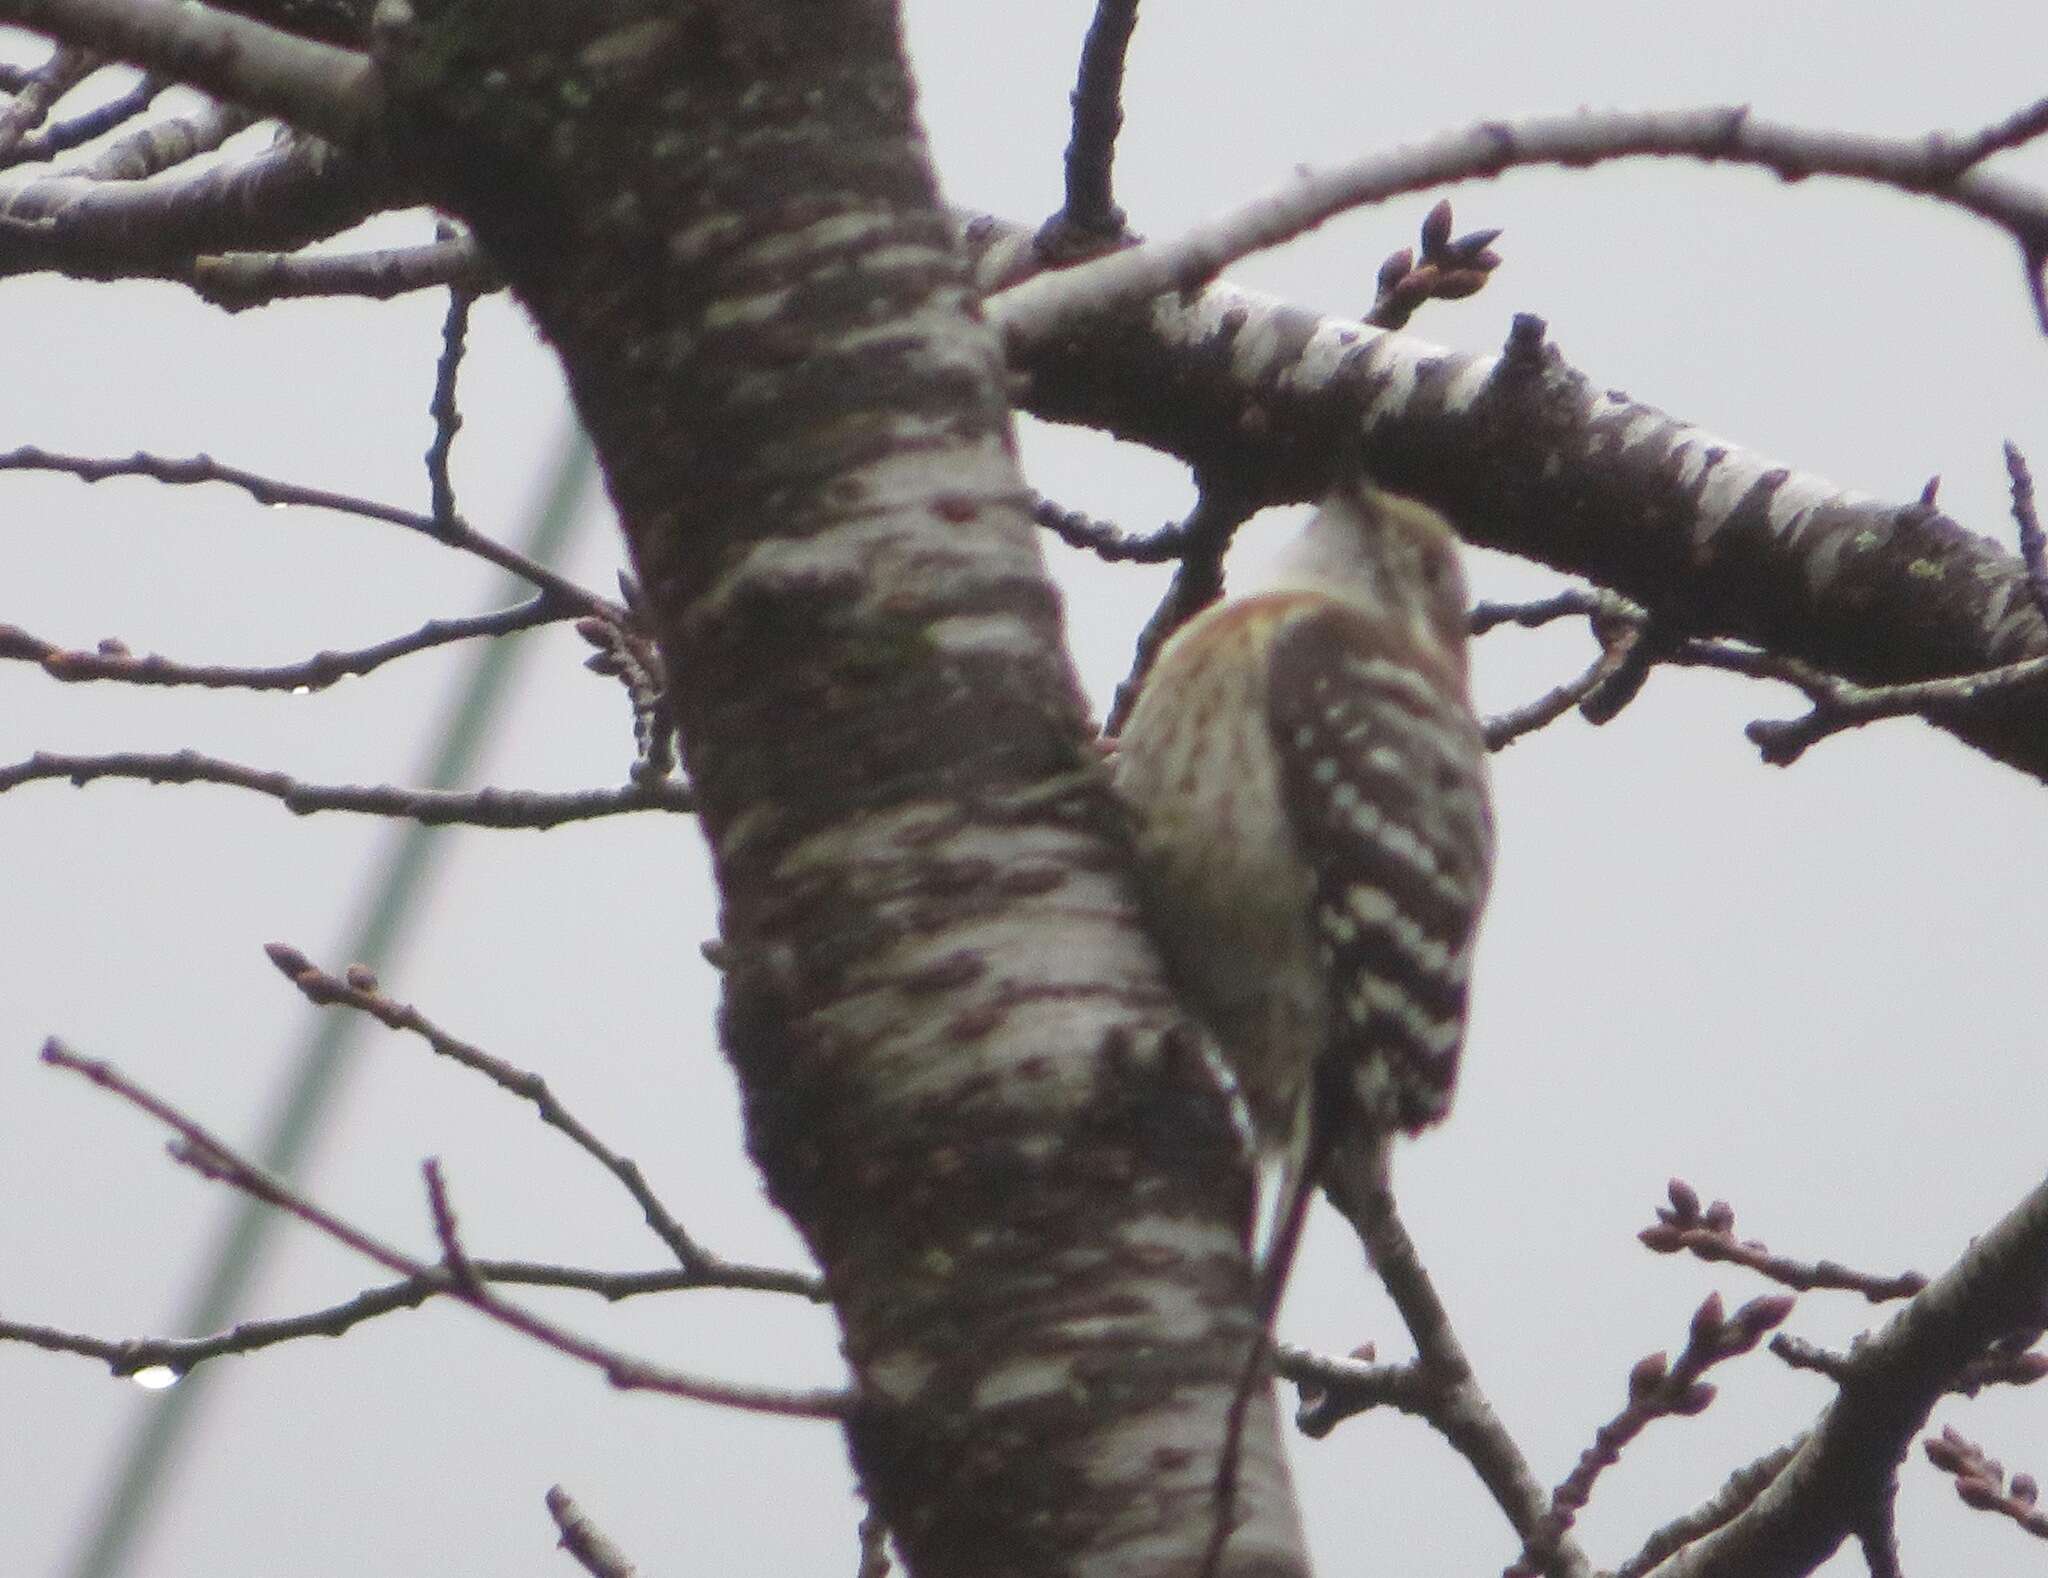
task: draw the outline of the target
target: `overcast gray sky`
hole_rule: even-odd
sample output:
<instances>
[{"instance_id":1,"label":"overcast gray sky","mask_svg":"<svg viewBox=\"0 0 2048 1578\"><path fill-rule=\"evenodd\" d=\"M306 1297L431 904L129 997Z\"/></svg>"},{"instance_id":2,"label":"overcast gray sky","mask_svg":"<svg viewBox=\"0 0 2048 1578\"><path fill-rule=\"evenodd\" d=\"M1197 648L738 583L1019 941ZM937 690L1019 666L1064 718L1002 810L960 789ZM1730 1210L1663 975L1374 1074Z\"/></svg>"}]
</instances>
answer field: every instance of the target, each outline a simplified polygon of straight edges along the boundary
<instances>
[{"instance_id":1,"label":"overcast gray sky","mask_svg":"<svg viewBox=\"0 0 2048 1578\"><path fill-rule=\"evenodd\" d=\"M1661 673L1614 726L1567 721L1496 759L1503 846L1459 1111L1398 1163L1410 1223L1506 1421L1552 1481L1617 1405L1639 1354L1682 1345L1689 1311L1711 1287L1745 1299L1755 1279L1650 1257L1633 1242L1673 1171L1734 1202L1742 1229L1788 1253L1934 1272L2040 1177L2048 1148L2036 1024L2048 846L2038 787L1911 722L1828 741L1789 771L1760 766L1741 724L1798 709L1791 694L1717 677ZM2007 539L2000 441L2011 436L2048 468L2048 348L2032 325L2008 241L1934 206L1847 185L1640 162L1458 189L1459 228L1505 225L1505 267L1475 301L1425 310L1414 332L1464 350L1496 347L1514 311L1537 312L1587 375L1809 471L1903 501L1936 472L1956 518ZM33 1060L46 1033L117 1061L233 1138L254 1134L311 1014L259 952L285 938L330 965L386 829L349 817L299 818L229 789L35 785L0 801L0 1314L122 1336L165 1330L224 1209L220 1192L167 1163L151 1125ZM651 1574L851 1572L857 1512L836 1433L610 1393L596 1378L458 1310L432 1310L221 1365L137 1574L564 1573L539 1497L564 1481ZM1312 165L1498 114L1742 101L1773 117L1894 134L1983 123L2039 95L2048 19L2004 4L1384 5L1186 0L1145 10L1133 52L1118 192L1139 229L1164 236ZM553 834L459 832L391 991L551 1082L590 1124L638 1159L700 1238L734 1257L799 1256L745 1163L698 944L714 927L697 833L686 819L640 817ZM442 300L279 307L230 319L165 286L0 282L14 375L0 384L0 446L194 452L417 506ZM107 636L186 658L260 663L374 640L495 595L479 567L392 531L201 491L0 476L0 618L76 646ZM401 1242L428 1244L416 1163L444 1158L472 1252L637 1267L660 1262L630 1203L516 1102L380 1032L346 1090L310 1178L321 1200ZM459 659L428 658L303 699L58 686L20 664L0 668L0 761L43 749L196 748L329 781L410 780ZM1071 70L1090 4L909 6L933 144L951 200L1031 221L1056 204ZM1447 1574L1499 1569L1511 1545L1468 1470L1418 1424L1369 1416L1295 1455L1322 1569ZM0 1540L10 1571L60 1573L146 1395L83 1361L0 1347ZM1605 1564L1814 1416L1827 1388L1759 1356L1731 1371L1706 1417L1654 1427L1604 1488L1583 1528ZM507 531L531 497L564 418L556 373L503 301L480 307L455 473L471 519ZM829 1322L791 1300L710 1292L619 1307L550 1303L608 1338L701 1370L798 1383L838 1374ZM562 787L618 781L631 755L624 701L560 631L539 636L487 780ZM1025 428L1030 478L1062 503L1144 528L1186 508L1179 468L1090 435ZM1432 198L1348 218L1232 276L1350 316ZM1394 1318L1328 1220L1314 1228L1282 1332L1318 1347L1406 1352ZM1957 1509L1948 1484L1916 1460L1902 1474L1905 1567L1922 1578L2039 1563L2021 1534ZM1055 554L1092 692L1106 699L1161 580ZM350 1257L295 1230L280 1235L257 1304L277 1314L340 1298L370 1278ZM1482 699L1505 707L1577 671L1584 635L1496 635L1479 649ZM2011 1395L1939 1412L2014 1465L2048 1471L2048 1415ZM1839 1344L1870 1320L1860 1300L1807 1296L1789 1329ZM1552 585L1526 566L1476 562L1483 595ZM586 533L575 571L603 585L618 553L606 528ZM2048 182L2040 153L2005 162ZM1285 527L1255 523L1247 556Z\"/></svg>"}]
</instances>

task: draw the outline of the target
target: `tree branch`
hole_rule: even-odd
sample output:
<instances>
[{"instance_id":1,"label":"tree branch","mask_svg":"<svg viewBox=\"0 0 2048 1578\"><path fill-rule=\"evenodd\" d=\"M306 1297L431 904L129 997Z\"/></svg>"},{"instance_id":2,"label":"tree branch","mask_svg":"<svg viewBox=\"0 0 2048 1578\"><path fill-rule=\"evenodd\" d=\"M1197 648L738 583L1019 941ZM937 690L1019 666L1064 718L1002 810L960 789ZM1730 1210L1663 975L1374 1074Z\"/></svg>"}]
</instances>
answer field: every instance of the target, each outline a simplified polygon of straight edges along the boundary
<instances>
[{"instance_id":1,"label":"tree branch","mask_svg":"<svg viewBox=\"0 0 2048 1578\"><path fill-rule=\"evenodd\" d=\"M1474 1469L1515 1531L1526 1543L1546 1529L1551 1500L1486 1397L1449 1316L1399 1216L1382 1167L1342 1149L1334 1157L1326 1184L1331 1200L1353 1225L1376 1273L1406 1324L1417 1350L1417 1368L1436 1396L1421 1413ZM1586 1578L1591 1566L1568 1532L1560 1532L1543 1553L1540 1569L1554 1578Z\"/></svg>"},{"instance_id":2,"label":"tree branch","mask_svg":"<svg viewBox=\"0 0 2048 1578\"><path fill-rule=\"evenodd\" d=\"M1294 239L1339 214L1407 193L1537 165L1588 166L1627 157L1676 157L1761 166L1789 180L1824 174L1862 180L1932 197L1994 223L2019 243L2038 308L2040 263L2048 253L2048 199L2029 186L1974 168L1989 152L2038 137L2048 123L2048 99L1982 131L1960 137L1937 133L1910 139L1881 138L1765 121L1741 105L1654 112L1601 112L1487 122L1295 181L1179 238L1126 250L1009 288L990 305L1013 357L1075 331L1079 324L1161 295L1201 290L1233 261Z\"/></svg>"},{"instance_id":3,"label":"tree branch","mask_svg":"<svg viewBox=\"0 0 2048 1578\"><path fill-rule=\"evenodd\" d=\"M322 651L296 663L261 667L189 664L154 654L137 656L118 640L103 640L93 650L64 648L10 625L0 625L0 659L35 662L52 678L65 683L110 682L148 686L192 686L216 689L305 692L324 689L347 677L361 677L402 658L465 640L503 637L571 619L574 615L545 593L515 606L482 615L430 620L415 630L364 648Z\"/></svg>"},{"instance_id":4,"label":"tree branch","mask_svg":"<svg viewBox=\"0 0 2048 1578\"><path fill-rule=\"evenodd\" d=\"M41 1056L46 1063L78 1074L157 1119L180 1137L170 1151L176 1161L291 1215L387 1269L410 1279L444 1277L447 1295L553 1349L602 1370L610 1384L623 1390L644 1390L756 1413L832 1420L844 1416L852 1399L840 1390L795 1391L714 1381L667 1369L598 1344L493 1295L464 1256L449 1255L457 1263L438 1268L399 1251L324 1210L236 1152L176 1108L130 1080L106 1061L78 1055L54 1039L45 1042ZM445 1235L452 1232L452 1219L444 1209L436 1211Z\"/></svg>"},{"instance_id":5,"label":"tree branch","mask_svg":"<svg viewBox=\"0 0 2048 1578\"><path fill-rule=\"evenodd\" d=\"M0 18L202 89L344 145L361 144L375 131L383 100L369 57L358 51L338 48L203 5L172 0L0 0Z\"/></svg>"},{"instance_id":6,"label":"tree branch","mask_svg":"<svg viewBox=\"0 0 2048 1578\"><path fill-rule=\"evenodd\" d=\"M264 950L272 963L315 1006L341 1005L367 1014L391 1029L415 1034L440 1056L485 1076L499 1087L532 1104L543 1122L561 1133L612 1175L640 1208L646 1223L686 1271L713 1274L721 1263L692 1238L648 1184L637 1163L611 1149L567 1109L540 1075L518 1068L448 1033L413 1007L384 996L374 974L362 965L352 966L344 980L319 970L304 954L284 943L271 943Z\"/></svg>"},{"instance_id":7,"label":"tree branch","mask_svg":"<svg viewBox=\"0 0 2048 1578\"><path fill-rule=\"evenodd\" d=\"M635 1578L636 1568L588 1517L570 1495L559 1485L548 1490L545 1501L559 1531L559 1544L594 1578Z\"/></svg>"},{"instance_id":8,"label":"tree branch","mask_svg":"<svg viewBox=\"0 0 2048 1578\"><path fill-rule=\"evenodd\" d=\"M243 788L274 798L295 814L341 810L415 821L428 825L468 825L493 828L542 830L570 822L640 811L686 812L695 810L695 796L687 786L667 780L638 781L614 788L558 793L487 788L473 791L414 790L383 786L305 784L283 772L249 767L187 750L166 754L120 753L94 756L40 752L10 766L0 766L0 794L31 782L67 779L78 787L99 779L124 779L158 783L211 783Z\"/></svg>"},{"instance_id":9,"label":"tree branch","mask_svg":"<svg viewBox=\"0 0 2048 1578\"><path fill-rule=\"evenodd\" d=\"M1076 86L1072 94L1072 135L1065 154L1065 205L1039 232L1040 246L1054 258L1113 244L1125 234L1125 215L1113 198L1112 173L1116 139L1123 125L1122 92L1126 53L1137 21L1138 0L1099 0L1085 39Z\"/></svg>"},{"instance_id":10,"label":"tree branch","mask_svg":"<svg viewBox=\"0 0 2048 1578\"><path fill-rule=\"evenodd\" d=\"M1968 1248L1952 1267L1907 1304L1882 1331L1859 1345L1847 1363L1840 1391L1782 1471L1744 1512L1656 1569L1665 1578L1798 1578L1824 1562L1844 1541L1869 1526L1869 1516L1890 1498L1896 1472L1929 1411L1959 1373L2007 1333L2040 1321L2048 1293L2048 1181L2044 1181Z\"/></svg>"},{"instance_id":11,"label":"tree branch","mask_svg":"<svg viewBox=\"0 0 2048 1578\"><path fill-rule=\"evenodd\" d=\"M77 278L187 278L196 254L253 248L296 247L338 232L403 199L389 174L317 140L294 137L242 160L164 179L142 180L156 161L180 162L204 150L203 140L230 129L234 111L222 111L222 118L195 117L187 124L172 123L160 143L141 133L122 145L123 167L106 173L18 174L0 178L0 275L55 269Z\"/></svg>"},{"instance_id":12,"label":"tree branch","mask_svg":"<svg viewBox=\"0 0 2048 1578\"><path fill-rule=\"evenodd\" d=\"M218 484L234 487L265 506L298 506L327 510L396 525L488 562L530 583L569 609L608 620L622 619L625 610L523 554L476 530L459 517L443 519L352 495L292 483L220 462L208 455L177 458L138 452L126 457L77 456L46 451L34 445L0 453L0 471L61 472L88 483L136 476L175 486Z\"/></svg>"},{"instance_id":13,"label":"tree branch","mask_svg":"<svg viewBox=\"0 0 2048 1578\"><path fill-rule=\"evenodd\" d=\"M282 1318L247 1321L212 1335L189 1338L101 1338L42 1325L0 1320L0 1341L101 1360L115 1377L128 1377L158 1367L180 1375L220 1357L245 1355L308 1337L339 1337L355 1327L383 1315L416 1308L454 1291L454 1281L443 1268L429 1268L425 1273L367 1289L335 1305ZM617 1272L520 1261L472 1260L471 1269L483 1282L587 1292L613 1302L654 1294L701 1289L723 1289L796 1295L817 1304L825 1301L817 1278L801 1272L713 1260L702 1268L667 1268L655 1271Z\"/></svg>"},{"instance_id":14,"label":"tree branch","mask_svg":"<svg viewBox=\"0 0 2048 1578\"><path fill-rule=\"evenodd\" d=\"M190 287L204 299L230 312L287 299L346 296L385 299L424 289L457 287L479 295L502 288L470 237L458 236L419 245L339 254L294 255L274 252L247 252L194 258L187 271Z\"/></svg>"}]
</instances>

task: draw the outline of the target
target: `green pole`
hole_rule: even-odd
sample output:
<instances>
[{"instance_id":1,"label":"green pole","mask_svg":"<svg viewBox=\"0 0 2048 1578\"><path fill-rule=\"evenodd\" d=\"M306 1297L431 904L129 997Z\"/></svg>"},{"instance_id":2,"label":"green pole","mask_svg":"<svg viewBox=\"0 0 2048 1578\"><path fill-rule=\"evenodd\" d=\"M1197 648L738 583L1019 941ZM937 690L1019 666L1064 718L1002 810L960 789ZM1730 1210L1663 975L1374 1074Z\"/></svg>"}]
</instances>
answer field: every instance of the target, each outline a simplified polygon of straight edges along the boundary
<instances>
[{"instance_id":1,"label":"green pole","mask_svg":"<svg viewBox=\"0 0 2048 1578\"><path fill-rule=\"evenodd\" d=\"M153 1510L166 1470L205 1397L210 1370L203 1365L155 1396L123 1448L109 1492L71 1570L72 1578L118 1578ZM320 1013L302 1045L258 1153L265 1168L286 1177L296 1173L349 1065L365 1020L358 1014ZM511 639L482 642L451 702L423 780L434 789L462 786L510 693L521 648ZM442 842L439 829L412 823L397 831L343 956L380 970L397 954ZM235 1317L277 1216L270 1209L244 1197L233 1208L179 1328L190 1336L219 1331ZM580 430L571 427L520 546L527 556L545 564L556 562L574 533L580 502L594 473L594 457Z\"/></svg>"}]
</instances>

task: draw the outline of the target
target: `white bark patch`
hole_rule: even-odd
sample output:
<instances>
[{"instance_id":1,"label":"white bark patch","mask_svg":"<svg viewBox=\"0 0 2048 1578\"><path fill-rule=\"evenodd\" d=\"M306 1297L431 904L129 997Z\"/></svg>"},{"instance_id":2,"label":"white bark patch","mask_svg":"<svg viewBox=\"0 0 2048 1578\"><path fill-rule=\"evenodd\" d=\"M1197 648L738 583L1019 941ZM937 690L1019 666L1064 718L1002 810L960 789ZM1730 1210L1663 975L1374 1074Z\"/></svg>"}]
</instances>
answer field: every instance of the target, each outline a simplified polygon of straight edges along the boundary
<instances>
[{"instance_id":1,"label":"white bark patch","mask_svg":"<svg viewBox=\"0 0 2048 1578\"><path fill-rule=\"evenodd\" d=\"M1329 386L1351 358L1367 354L1371 342L1383 336L1383 331L1361 330L1359 326L1335 319L1321 319L1307 344L1301 348L1293 366L1283 373L1280 380L1283 386L1313 392Z\"/></svg>"},{"instance_id":2,"label":"white bark patch","mask_svg":"<svg viewBox=\"0 0 2048 1578\"><path fill-rule=\"evenodd\" d=\"M1699 495L1696 544L1703 549L1724 528L1754 486L1762 480L1765 469L1755 458L1724 449L1720 460L1707 475L1705 485Z\"/></svg>"},{"instance_id":3,"label":"white bark patch","mask_svg":"<svg viewBox=\"0 0 2048 1578\"><path fill-rule=\"evenodd\" d=\"M973 1406L979 1411L1028 1400L1084 1390L1073 1379L1070 1361L1033 1356L1025 1356L988 1372L973 1391Z\"/></svg>"},{"instance_id":4,"label":"white bark patch","mask_svg":"<svg viewBox=\"0 0 2048 1578\"><path fill-rule=\"evenodd\" d=\"M1766 511L1766 519L1773 536L1790 548L1798 546L1798 538L1820 508L1831 503L1850 501L1846 494L1815 477L1789 472L1774 492Z\"/></svg>"},{"instance_id":5,"label":"white bark patch","mask_svg":"<svg viewBox=\"0 0 2048 1578\"><path fill-rule=\"evenodd\" d=\"M1637 411L1620 425L1617 442L1618 452L1624 455L1631 449L1660 438L1670 430L1670 420L1661 413L1643 408L1631 408Z\"/></svg>"},{"instance_id":6,"label":"white bark patch","mask_svg":"<svg viewBox=\"0 0 2048 1578\"><path fill-rule=\"evenodd\" d=\"M1403 414L1411 404L1424 366L1444 353L1433 347L1391 335L1382 337L1369 351L1372 376L1384 379L1383 386L1367 406L1362 419L1362 431L1369 433L1383 421Z\"/></svg>"},{"instance_id":7,"label":"white bark patch","mask_svg":"<svg viewBox=\"0 0 2048 1578\"><path fill-rule=\"evenodd\" d=\"M970 299L965 291L931 291L917 311L898 312L868 325L849 325L821 341L826 348L849 352L878 342L910 348L917 367L933 370L964 369L983 377L996 365L996 347L983 331L963 326L963 304ZM943 265L929 253L913 256L913 249L897 248L892 255L901 268L929 271ZM880 267L862 266L863 275L882 274Z\"/></svg>"},{"instance_id":8,"label":"white bark patch","mask_svg":"<svg viewBox=\"0 0 2048 1578\"><path fill-rule=\"evenodd\" d=\"M1444 408L1449 414L1462 415L1468 413L1477 402L1492 379L1498 366L1497 358L1476 358L1471 359L1456 372L1446 387L1443 397Z\"/></svg>"},{"instance_id":9,"label":"white bark patch","mask_svg":"<svg viewBox=\"0 0 2048 1578\"><path fill-rule=\"evenodd\" d=\"M879 1356L868 1365L861 1380L868 1388L897 1403L907 1403L915 1399L929 1382L936 1368L936 1364L917 1349L900 1349Z\"/></svg>"},{"instance_id":10,"label":"white bark patch","mask_svg":"<svg viewBox=\"0 0 2048 1578\"><path fill-rule=\"evenodd\" d=\"M712 303L704 312L702 322L705 329L714 331L768 322L782 316L787 308L793 292L786 286L755 295L723 298Z\"/></svg>"},{"instance_id":11,"label":"white bark patch","mask_svg":"<svg viewBox=\"0 0 2048 1578\"><path fill-rule=\"evenodd\" d=\"M756 263L779 267L788 261L816 253L845 248L873 234L893 230L897 224L896 216L887 209L835 213L805 226L777 232L761 239L746 250L746 257Z\"/></svg>"},{"instance_id":12,"label":"white bark patch","mask_svg":"<svg viewBox=\"0 0 2048 1578\"><path fill-rule=\"evenodd\" d=\"M1099 1439L1098 1449L1083 1467L1091 1482L1124 1498L1116 1539L1105 1539L1097 1550L1079 1553L1071 1569L1077 1578L1121 1578L1189 1572L1193 1559L1206 1543L1220 1441L1217 1435L1228 1401L1213 1394L1195 1394L1130 1417ZM1243 1440L1236 1505L1242 1520L1231 1533L1225 1569L1260 1561L1275 1571L1299 1570L1303 1538L1269 1392L1254 1402Z\"/></svg>"},{"instance_id":13,"label":"white bark patch","mask_svg":"<svg viewBox=\"0 0 2048 1578\"><path fill-rule=\"evenodd\" d=\"M936 646L948 653L962 656L972 654L1009 656L1022 663L1043 653L1043 639L1038 632L1013 617L995 614L949 616L927 627L928 633Z\"/></svg>"},{"instance_id":14,"label":"white bark patch","mask_svg":"<svg viewBox=\"0 0 2048 1578\"><path fill-rule=\"evenodd\" d=\"M1120 1241L1150 1255L1172 1254L1190 1262L1236 1253L1238 1245L1235 1233L1208 1219L1146 1213L1126 1220L1119 1234Z\"/></svg>"},{"instance_id":15,"label":"white bark patch","mask_svg":"<svg viewBox=\"0 0 2048 1578\"><path fill-rule=\"evenodd\" d=\"M953 579L980 585L993 578L1043 576L1041 547L1016 507L1013 469L993 440L977 456L950 449L942 477L931 455L913 444L851 474L840 484L847 502L843 520L827 529L801 536L771 536L754 541L717 577L698 604L700 614L717 615L742 591L844 581L861 611L884 608L908 592L921 603L943 602ZM927 511L938 491L1000 522L1014 516L1014 529L961 533L935 532ZM996 643L987 626L1001 616L961 622L937 621L929 630L943 644L950 629L966 650L1013 649L1027 636L1020 630Z\"/></svg>"},{"instance_id":16,"label":"white bark patch","mask_svg":"<svg viewBox=\"0 0 2048 1578\"><path fill-rule=\"evenodd\" d=\"M678 262L689 263L699 262L716 250L720 244L743 228L741 220L735 214L721 213L677 232L669 238L667 246L671 257Z\"/></svg>"}]
</instances>

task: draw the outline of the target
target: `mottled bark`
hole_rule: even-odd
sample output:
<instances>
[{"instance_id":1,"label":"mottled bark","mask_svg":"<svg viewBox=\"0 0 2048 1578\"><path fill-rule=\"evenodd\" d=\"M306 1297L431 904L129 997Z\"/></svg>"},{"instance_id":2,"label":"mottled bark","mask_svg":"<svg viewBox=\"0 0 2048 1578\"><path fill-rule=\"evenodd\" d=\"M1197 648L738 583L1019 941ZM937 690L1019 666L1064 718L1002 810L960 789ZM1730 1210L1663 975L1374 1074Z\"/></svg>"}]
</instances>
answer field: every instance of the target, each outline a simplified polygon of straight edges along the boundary
<instances>
[{"instance_id":1,"label":"mottled bark","mask_svg":"<svg viewBox=\"0 0 2048 1578\"><path fill-rule=\"evenodd\" d=\"M1241 1230L1247 1180L1217 1081L1163 986L1126 889L1126 834L1094 753L1015 465L999 358L939 205L915 121L892 4L840 0L802 6L714 3L536 9L428 3L390 42L385 80L401 127L390 144L476 232L561 356L617 503L675 685L674 703L724 902L725 1042L743 1081L753 1154L824 1267L862 1400L850 1434L859 1471L919 1574L1186 1573L1204 1546L1223 1415L1252 1330ZM1230 1574L1302 1571L1300 1540L1271 1407L1256 1420Z\"/></svg>"}]
</instances>

